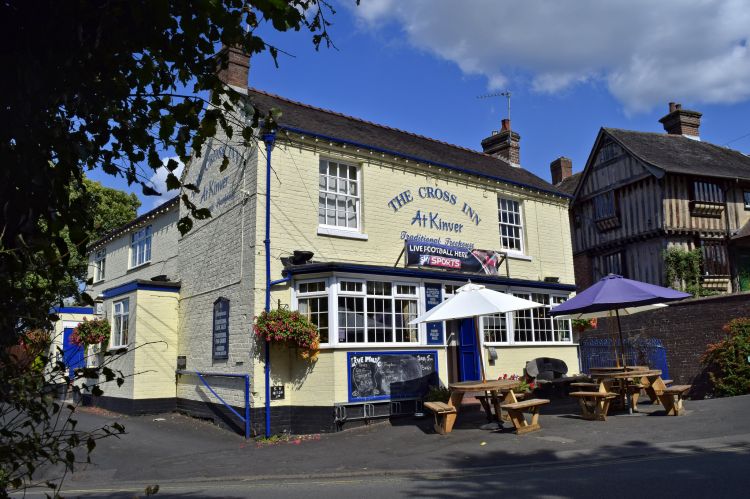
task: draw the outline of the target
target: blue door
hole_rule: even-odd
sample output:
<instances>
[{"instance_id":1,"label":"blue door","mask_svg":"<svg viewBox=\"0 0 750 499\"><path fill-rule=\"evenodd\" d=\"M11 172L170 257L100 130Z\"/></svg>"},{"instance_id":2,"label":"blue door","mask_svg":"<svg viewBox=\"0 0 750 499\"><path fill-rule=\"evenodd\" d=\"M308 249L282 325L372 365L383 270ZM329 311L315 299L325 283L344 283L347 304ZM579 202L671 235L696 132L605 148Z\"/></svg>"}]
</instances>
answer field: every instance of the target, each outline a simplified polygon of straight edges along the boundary
<instances>
[{"instance_id":1,"label":"blue door","mask_svg":"<svg viewBox=\"0 0 750 499\"><path fill-rule=\"evenodd\" d=\"M477 337L475 328L474 319L461 319L459 334L459 344L458 348L459 356L460 381L474 381L481 380L479 360L479 346L477 343Z\"/></svg>"},{"instance_id":2,"label":"blue door","mask_svg":"<svg viewBox=\"0 0 750 499\"><path fill-rule=\"evenodd\" d=\"M74 369L85 367L84 356L84 350L82 346L75 345L70 342L70 338L73 332L73 328L64 328L63 345L63 360L65 364L69 369L69 375L72 380L74 376Z\"/></svg>"}]
</instances>

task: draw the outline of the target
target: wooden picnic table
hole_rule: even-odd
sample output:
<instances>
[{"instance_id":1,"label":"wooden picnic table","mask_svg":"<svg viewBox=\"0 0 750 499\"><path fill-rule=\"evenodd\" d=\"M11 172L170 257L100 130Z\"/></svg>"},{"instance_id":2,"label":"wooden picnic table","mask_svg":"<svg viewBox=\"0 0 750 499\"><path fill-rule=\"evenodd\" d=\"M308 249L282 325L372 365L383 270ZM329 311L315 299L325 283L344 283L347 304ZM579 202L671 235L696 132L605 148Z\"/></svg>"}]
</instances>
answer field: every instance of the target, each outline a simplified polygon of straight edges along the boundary
<instances>
[{"instance_id":1,"label":"wooden picnic table","mask_svg":"<svg viewBox=\"0 0 750 499\"><path fill-rule=\"evenodd\" d=\"M484 392L489 395L490 401L482 404L490 419L493 417L491 412L490 403L494 406L495 412L495 418L498 423L502 425L501 405L518 402L513 390L521 385L521 380L488 380L484 382L480 381L466 381L449 384L450 398L447 404L445 404L445 410L442 417L442 433L450 433L457 417L463 398L466 393Z\"/></svg>"},{"instance_id":2,"label":"wooden picnic table","mask_svg":"<svg viewBox=\"0 0 750 499\"><path fill-rule=\"evenodd\" d=\"M657 400L663 405L668 414L673 415L678 415L681 411L681 405L677 406L673 394L669 393L669 390L661 377L662 371L657 369L642 369L638 370L631 370L620 372L596 373L591 374L592 378L599 381L600 385L599 392L612 391L613 387L615 381L621 380L623 383L620 393L621 397L630 397L632 410L637 410L637 405L640 389L644 389L652 401ZM629 383L634 381L635 390L631 391L629 388Z\"/></svg>"}]
</instances>

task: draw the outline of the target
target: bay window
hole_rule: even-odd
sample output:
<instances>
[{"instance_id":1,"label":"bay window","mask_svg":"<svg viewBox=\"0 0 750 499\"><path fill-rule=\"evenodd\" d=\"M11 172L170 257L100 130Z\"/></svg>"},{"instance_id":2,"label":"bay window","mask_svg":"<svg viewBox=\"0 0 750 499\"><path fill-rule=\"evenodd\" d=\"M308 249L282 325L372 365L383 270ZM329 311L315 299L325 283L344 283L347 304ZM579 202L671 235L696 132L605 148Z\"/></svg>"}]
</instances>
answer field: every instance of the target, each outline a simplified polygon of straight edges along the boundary
<instances>
[{"instance_id":1,"label":"bay window","mask_svg":"<svg viewBox=\"0 0 750 499\"><path fill-rule=\"evenodd\" d=\"M297 289L298 297L298 311L317 327L319 333L321 345L329 343L329 325L328 294L325 281L315 281L313 282L304 282L299 284Z\"/></svg>"}]
</instances>

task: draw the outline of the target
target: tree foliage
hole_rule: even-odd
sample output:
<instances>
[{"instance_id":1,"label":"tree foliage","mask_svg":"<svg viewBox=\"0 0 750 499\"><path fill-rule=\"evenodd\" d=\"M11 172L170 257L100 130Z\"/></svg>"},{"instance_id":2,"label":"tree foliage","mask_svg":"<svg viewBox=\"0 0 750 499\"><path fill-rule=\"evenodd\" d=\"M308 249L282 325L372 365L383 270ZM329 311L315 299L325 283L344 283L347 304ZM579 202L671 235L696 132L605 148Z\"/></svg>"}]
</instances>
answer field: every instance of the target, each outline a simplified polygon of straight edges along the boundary
<instances>
[{"instance_id":1,"label":"tree foliage","mask_svg":"<svg viewBox=\"0 0 750 499\"><path fill-rule=\"evenodd\" d=\"M679 290L690 293L697 296L704 294L701 285L701 276L702 254L700 249L686 250L676 247L672 247L664 251L665 274L666 284Z\"/></svg>"},{"instance_id":2,"label":"tree foliage","mask_svg":"<svg viewBox=\"0 0 750 499\"><path fill-rule=\"evenodd\" d=\"M112 0L97 2L48 0L41 2L10 1L0 3L0 28L5 38L0 63L7 70L0 82L4 103L0 108L0 203L0 332L6 344L12 343L16 332L44 321L51 297L28 297L44 290L45 282L35 282L16 290L30 270L42 279L58 282L69 274L70 245L82 254L94 225L84 199L70 194L84 189L84 172L97 169L139 185L147 196L158 194L147 180L162 164L160 151L175 151L183 163L220 129L227 139L249 146L263 117L217 76L217 67L227 67L227 54L220 47L238 47L251 56L268 50L275 60L279 50L263 41L263 30L290 31L308 30L316 48L329 42L327 15L335 13L326 0ZM178 164L174 161L167 164L169 189L178 192L189 215L180 221L180 230L189 230L193 220L210 216L207 210L191 203L186 193L197 188L183 183L172 173ZM264 123L272 127L272 118L266 115Z\"/></svg>"},{"instance_id":3,"label":"tree foliage","mask_svg":"<svg viewBox=\"0 0 750 499\"><path fill-rule=\"evenodd\" d=\"M106 352L99 367L76 370L72 375L62 360L62 351L49 350L53 338L39 330L23 335L16 345L0 350L0 437L0 497L7 497L7 493L37 486L49 487L57 498L64 477L80 464L90 462L91 453L100 439L122 434L126 431L121 424L115 423L92 429L78 429L75 414L81 397L68 402L59 400L57 392L72 387L96 396L103 393L101 386L112 381L121 386L125 378L122 373L111 368L112 361L126 352ZM36 478L41 474L45 476L43 480Z\"/></svg>"},{"instance_id":4,"label":"tree foliage","mask_svg":"<svg viewBox=\"0 0 750 499\"><path fill-rule=\"evenodd\" d=\"M708 367L709 375L716 394L720 396L733 396L750 394L750 318L739 318L731 321L723 327L728 336L722 341L708 345L707 349L702 358L702 363Z\"/></svg>"}]
</instances>

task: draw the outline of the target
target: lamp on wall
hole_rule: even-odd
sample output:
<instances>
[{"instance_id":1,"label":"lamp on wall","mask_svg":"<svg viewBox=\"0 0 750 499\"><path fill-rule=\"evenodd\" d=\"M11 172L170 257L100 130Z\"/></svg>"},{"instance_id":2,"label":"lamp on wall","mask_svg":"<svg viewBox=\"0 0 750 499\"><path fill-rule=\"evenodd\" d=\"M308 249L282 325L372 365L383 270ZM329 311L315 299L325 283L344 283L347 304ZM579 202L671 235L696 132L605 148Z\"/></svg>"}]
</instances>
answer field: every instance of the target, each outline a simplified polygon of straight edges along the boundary
<instances>
[{"instance_id":1,"label":"lamp on wall","mask_svg":"<svg viewBox=\"0 0 750 499\"><path fill-rule=\"evenodd\" d=\"M291 265L301 265L307 263L311 260L314 255L313 251L299 250L294 250L293 255L290 260Z\"/></svg>"}]
</instances>

